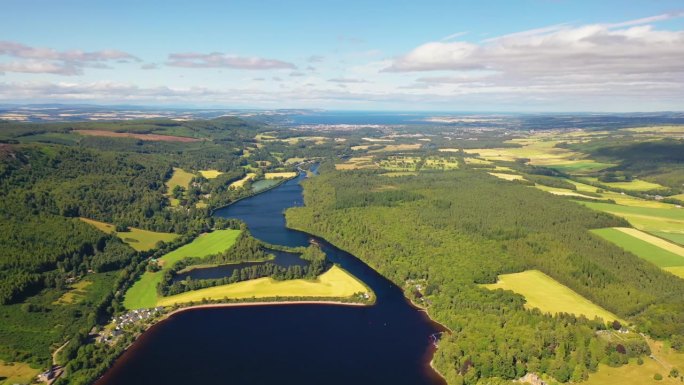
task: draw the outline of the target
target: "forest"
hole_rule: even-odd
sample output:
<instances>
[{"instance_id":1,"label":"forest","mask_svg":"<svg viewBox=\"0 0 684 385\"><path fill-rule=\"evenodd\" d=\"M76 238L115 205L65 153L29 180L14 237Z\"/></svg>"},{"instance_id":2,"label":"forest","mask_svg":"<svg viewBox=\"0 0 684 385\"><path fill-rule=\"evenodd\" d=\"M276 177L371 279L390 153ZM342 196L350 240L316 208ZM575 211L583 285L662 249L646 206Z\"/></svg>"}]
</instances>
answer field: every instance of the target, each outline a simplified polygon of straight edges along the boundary
<instances>
[{"instance_id":1,"label":"forest","mask_svg":"<svg viewBox=\"0 0 684 385\"><path fill-rule=\"evenodd\" d=\"M659 338L680 338L684 333L684 281L591 234L589 229L627 225L622 219L585 209L574 203L522 185L497 179L481 171L467 170L432 172L389 178L374 170L335 171L330 164L320 167L321 176L305 181L305 207L287 210L288 225L320 236L351 252L400 286L409 280L426 279L430 315L452 331L441 342L433 363L451 384L475 384L481 378L498 377L511 380L529 372L547 373L560 381L581 381L602 362L615 366L626 362L627 356L645 354L649 348L642 342L628 349L596 337L596 332L615 320L592 320L567 314L553 316L523 309L523 297L511 292L485 290L480 284L495 282L499 274L538 269L587 298L635 324L637 328Z\"/></svg>"}]
</instances>

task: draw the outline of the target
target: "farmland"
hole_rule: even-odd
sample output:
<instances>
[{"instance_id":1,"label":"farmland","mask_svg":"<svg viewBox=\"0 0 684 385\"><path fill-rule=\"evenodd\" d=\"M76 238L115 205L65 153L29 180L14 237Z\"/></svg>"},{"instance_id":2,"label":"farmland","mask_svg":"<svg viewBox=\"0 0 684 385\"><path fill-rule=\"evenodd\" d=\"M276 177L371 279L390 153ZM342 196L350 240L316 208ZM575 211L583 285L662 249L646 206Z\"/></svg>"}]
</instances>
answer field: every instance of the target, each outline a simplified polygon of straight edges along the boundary
<instances>
[{"instance_id":1,"label":"farmland","mask_svg":"<svg viewBox=\"0 0 684 385\"><path fill-rule=\"evenodd\" d=\"M624 228L610 228L606 229L593 230L594 233L609 241L638 256L641 258L669 271L667 268L678 267L684 266L684 248L670 243L658 238L634 229ZM676 268L673 273L679 272L681 270Z\"/></svg>"},{"instance_id":2,"label":"farmland","mask_svg":"<svg viewBox=\"0 0 684 385\"><path fill-rule=\"evenodd\" d=\"M199 302L205 299L221 300L226 298L231 299L283 297L329 297L333 298L350 297L357 293L367 293L369 289L349 273L336 266L334 266L314 280L296 279L295 280L277 281L271 278L262 278L226 285L197 290L159 299L157 305L167 306L177 304L192 302Z\"/></svg>"},{"instance_id":3,"label":"farmland","mask_svg":"<svg viewBox=\"0 0 684 385\"><path fill-rule=\"evenodd\" d=\"M157 243L161 241L165 242L169 242L176 238L177 234L157 232L129 227L127 231L116 232L114 225L86 218L80 218L82 221L92 225L102 232L114 234L137 251L146 251L156 247Z\"/></svg>"},{"instance_id":4,"label":"farmland","mask_svg":"<svg viewBox=\"0 0 684 385\"><path fill-rule=\"evenodd\" d=\"M83 280L71 285L68 290L60 298L56 300L53 304L72 304L77 303L85 299L87 292L87 288L92 285L93 282L88 280Z\"/></svg>"},{"instance_id":5,"label":"farmland","mask_svg":"<svg viewBox=\"0 0 684 385\"><path fill-rule=\"evenodd\" d=\"M616 315L595 304L538 270L530 270L519 273L499 275L497 283L483 286L491 290L499 289L510 290L524 296L526 301L525 308L537 308L544 312L553 314L558 313L572 313L576 315L583 315L588 318L600 317L607 321L619 319Z\"/></svg>"},{"instance_id":6,"label":"farmland","mask_svg":"<svg viewBox=\"0 0 684 385\"><path fill-rule=\"evenodd\" d=\"M141 277L126 293L124 301L124 306L129 309L136 309L156 306L157 298L157 285L161 280L164 271L180 260L187 257L201 258L221 252L231 247L234 243L240 232L239 230L216 230L216 231L199 236L194 241L166 254L159 259L159 265L163 268L159 271L155 272L146 271Z\"/></svg>"},{"instance_id":7,"label":"farmland","mask_svg":"<svg viewBox=\"0 0 684 385\"><path fill-rule=\"evenodd\" d=\"M242 188L246 182L247 182L251 180L255 177L256 177L256 173L247 173L243 178L232 183L230 185L231 188Z\"/></svg>"},{"instance_id":8,"label":"farmland","mask_svg":"<svg viewBox=\"0 0 684 385\"><path fill-rule=\"evenodd\" d=\"M295 172L268 172L263 176L267 179L283 179L292 178L296 176L298 174Z\"/></svg>"},{"instance_id":9,"label":"farmland","mask_svg":"<svg viewBox=\"0 0 684 385\"><path fill-rule=\"evenodd\" d=\"M38 375L40 371L24 363L17 362L9 363L0 361L0 385L6 385L30 383Z\"/></svg>"},{"instance_id":10,"label":"farmland","mask_svg":"<svg viewBox=\"0 0 684 385\"><path fill-rule=\"evenodd\" d=\"M172 195L174 188L177 186L187 190L192 179L194 175L182 169L174 167L172 176L169 180L165 182L167 189L167 196L169 197L172 207L178 206L179 200Z\"/></svg>"},{"instance_id":11,"label":"farmland","mask_svg":"<svg viewBox=\"0 0 684 385\"><path fill-rule=\"evenodd\" d=\"M204 178L209 179L214 179L218 177L219 175L224 174L220 171L216 170L200 170L199 172Z\"/></svg>"},{"instance_id":12,"label":"farmland","mask_svg":"<svg viewBox=\"0 0 684 385\"><path fill-rule=\"evenodd\" d=\"M647 338L648 345L651 351L651 356L642 358L644 364L639 364L636 359L631 359L629 364L618 368L609 366L605 364L600 364L599 369L596 373L590 374L588 380L582 384L591 385L611 385L615 384L626 385L641 385L656 384L675 385L683 383L680 378L674 378L669 376L670 370L674 368L681 369L684 365L684 354L675 352L668 344ZM655 374L661 374L662 380L653 379Z\"/></svg>"}]
</instances>

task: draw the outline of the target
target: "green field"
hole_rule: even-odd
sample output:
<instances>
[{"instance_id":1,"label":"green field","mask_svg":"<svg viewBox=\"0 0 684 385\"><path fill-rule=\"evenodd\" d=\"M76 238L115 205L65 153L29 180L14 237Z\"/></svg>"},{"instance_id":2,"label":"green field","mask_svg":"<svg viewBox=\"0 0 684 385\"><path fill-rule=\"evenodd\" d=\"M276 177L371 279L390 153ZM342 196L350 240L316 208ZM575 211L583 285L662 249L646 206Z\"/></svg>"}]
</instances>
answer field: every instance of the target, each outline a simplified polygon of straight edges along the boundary
<instances>
[{"instance_id":1,"label":"green field","mask_svg":"<svg viewBox=\"0 0 684 385\"><path fill-rule=\"evenodd\" d=\"M676 233L660 231L651 231L649 232L659 237L663 238L680 245L684 246L684 233Z\"/></svg>"},{"instance_id":2,"label":"green field","mask_svg":"<svg viewBox=\"0 0 684 385\"><path fill-rule=\"evenodd\" d=\"M684 235L684 209L679 209L674 207L670 208L641 207L620 205L607 203L589 202L582 201L581 204L598 211L607 212L625 218L634 228L651 233L662 232Z\"/></svg>"},{"instance_id":3,"label":"green field","mask_svg":"<svg viewBox=\"0 0 684 385\"><path fill-rule=\"evenodd\" d=\"M114 234L137 251L146 251L156 247L157 243L160 241L169 242L173 240L177 237L177 234L169 233L155 232L131 227L127 232L115 232L115 226L111 224L81 217L80 220L92 225L101 231L110 234Z\"/></svg>"},{"instance_id":4,"label":"green field","mask_svg":"<svg viewBox=\"0 0 684 385\"><path fill-rule=\"evenodd\" d=\"M165 182L167 189L167 194L170 198L171 206L176 207L179 203L177 199L171 198L172 192L175 187L178 186L182 187L187 190L192 179L195 175L184 170L179 168L174 167L173 170L174 171L170 179Z\"/></svg>"},{"instance_id":5,"label":"green field","mask_svg":"<svg viewBox=\"0 0 684 385\"><path fill-rule=\"evenodd\" d=\"M34 378L40 373L40 370L33 368L27 364L18 362L12 363L7 363L0 360L0 385L23 384L31 383Z\"/></svg>"},{"instance_id":6,"label":"green field","mask_svg":"<svg viewBox=\"0 0 684 385\"><path fill-rule=\"evenodd\" d=\"M142 276L126 293L124 301L124 306L129 309L147 308L156 306L157 300L157 293L156 288L163 275L164 271L180 260L187 257L193 257L200 258L219 253L231 247L235 242L241 230L217 230L213 232L201 235L192 242L181 247L163 256L159 259L162 270L155 272L145 272Z\"/></svg>"},{"instance_id":7,"label":"green field","mask_svg":"<svg viewBox=\"0 0 684 385\"><path fill-rule=\"evenodd\" d=\"M683 384L679 378L673 378L668 376L671 369L676 368L681 371L684 366L684 354L675 352L666 343L651 340L647 337L647 341L652 353L653 358L647 356L643 358L644 364L638 365L635 359L630 360L630 364L619 367L611 367L601 363L597 372L589 374L589 379L581 384L590 385L642 385L653 384L670 385ZM661 374L663 379L659 381L653 378L656 373Z\"/></svg>"},{"instance_id":8,"label":"green field","mask_svg":"<svg viewBox=\"0 0 684 385\"><path fill-rule=\"evenodd\" d=\"M585 178L591 182L599 183L608 187L615 189L634 191L647 191L651 190L664 189L665 187L658 184L645 181L637 179L631 181L617 182L601 182L594 178Z\"/></svg>"},{"instance_id":9,"label":"green field","mask_svg":"<svg viewBox=\"0 0 684 385\"><path fill-rule=\"evenodd\" d=\"M566 173L575 174L584 174L588 173L602 170L611 167L615 166L614 164L597 162L591 161L580 161L571 163L547 165L547 167L555 169Z\"/></svg>"},{"instance_id":10,"label":"green field","mask_svg":"<svg viewBox=\"0 0 684 385\"><path fill-rule=\"evenodd\" d=\"M365 285L349 273L337 266L334 266L326 272L322 274L315 280L298 279L282 281L277 281L268 277L192 291L159 299L156 305L165 306L193 302L199 302L205 299L211 300L255 298L288 297L329 297L333 298L350 297L357 293L370 291Z\"/></svg>"},{"instance_id":11,"label":"green field","mask_svg":"<svg viewBox=\"0 0 684 385\"><path fill-rule=\"evenodd\" d=\"M78 303L85 299L87 294L87 288L94 282L84 279L70 286L69 290L63 294L60 298L53 302L53 304L73 304Z\"/></svg>"},{"instance_id":12,"label":"green field","mask_svg":"<svg viewBox=\"0 0 684 385\"><path fill-rule=\"evenodd\" d=\"M684 257L662 248L644 240L614 228L591 230L592 232L649 262L661 267L684 266Z\"/></svg>"},{"instance_id":13,"label":"green field","mask_svg":"<svg viewBox=\"0 0 684 385\"><path fill-rule=\"evenodd\" d=\"M620 320L617 316L592 302L538 270L528 270L520 273L499 275L497 283L483 286L491 290L499 289L510 290L524 296L526 300L525 308L537 308L544 312L554 314L563 312L578 315L583 315L590 319L601 316L605 321Z\"/></svg>"}]
</instances>

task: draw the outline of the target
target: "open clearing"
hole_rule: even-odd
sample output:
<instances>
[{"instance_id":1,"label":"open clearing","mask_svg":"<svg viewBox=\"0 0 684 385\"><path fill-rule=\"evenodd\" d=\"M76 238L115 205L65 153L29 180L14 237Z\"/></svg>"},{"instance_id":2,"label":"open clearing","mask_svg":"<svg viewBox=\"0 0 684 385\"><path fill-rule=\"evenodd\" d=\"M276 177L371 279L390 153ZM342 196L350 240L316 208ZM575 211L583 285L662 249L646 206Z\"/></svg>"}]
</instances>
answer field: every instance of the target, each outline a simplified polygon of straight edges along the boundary
<instances>
[{"instance_id":1,"label":"open clearing","mask_svg":"<svg viewBox=\"0 0 684 385\"><path fill-rule=\"evenodd\" d=\"M615 182L602 182L595 178L582 178L587 181L601 184L611 188L616 189L634 191L647 191L652 190L665 189L665 187L656 183L653 183L637 179L631 181Z\"/></svg>"},{"instance_id":2,"label":"open clearing","mask_svg":"<svg viewBox=\"0 0 684 385\"><path fill-rule=\"evenodd\" d=\"M364 285L349 273L337 266L333 267L321 275L316 280L294 279L296 280L277 281L271 278L262 278L187 292L173 296L161 298L156 305L168 306L179 303L199 302L203 299L221 300L225 298L233 299L283 297L330 297L334 298L345 297L350 297L356 293L370 291Z\"/></svg>"},{"instance_id":3,"label":"open clearing","mask_svg":"<svg viewBox=\"0 0 684 385\"><path fill-rule=\"evenodd\" d=\"M615 228L621 231L634 237L675 254L676 254L684 258L684 247L677 245L657 237L640 231L632 228Z\"/></svg>"},{"instance_id":4,"label":"open clearing","mask_svg":"<svg viewBox=\"0 0 684 385\"><path fill-rule=\"evenodd\" d=\"M526 300L525 308L537 308L544 312L554 314L563 312L578 315L583 315L590 319L601 317L606 321L619 320L624 323L620 318L592 302L538 270L529 270L519 273L500 275L496 284L482 285L491 290L499 289L510 290L524 296Z\"/></svg>"},{"instance_id":5,"label":"open clearing","mask_svg":"<svg viewBox=\"0 0 684 385\"><path fill-rule=\"evenodd\" d=\"M243 178L232 183L231 183L229 187L238 188L242 188L246 182L253 179L256 175L256 173L247 173Z\"/></svg>"},{"instance_id":6,"label":"open clearing","mask_svg":"<svg viewBox=\"0 0 684 385\"><path fill-rule=\"evenodd\" d=\"M590 208L599 211L607 212L624 218L634 227L640 230L648 232L664 232L678 234L684 234L684 209L679 209L669 204L671 208L641 207L628 206L615 204L594 202L578 202Z\"/></svg>"},{"instance_id":7,"label":"open clearing","mask_svg":"<svg viewBox=\"0 0 684 385\"><path fill-rule=\"evenodd\" d=\"M601 199L591 196L582 194L572 190L554 187L545 186L538 183L533 186L533 187L543 191L545 191L555 195L564 196L573 196L585 198L590 199Z\"/></svg>"},{"instance_id":8,"label":"open clearing","mask_svg":"<svg viewBox=\"0 0 684 385\"><path fill-rule=\"evenodd\" d=\"M422 144L421 144L389 144L382 148L375 150L371 150L370 153L381 152L405 151L421 149Z\"/></svg>"},{"instance_id":9,"label":"open clearing","mask_svg":"<svg viewBox=\"0 0 684 385\"><path fill-rule=\"evenodd\" d=\"M152 134L124 133L102 130L74 130L73 132L86 136L114 137L115 138L133 138L141 140L150 141L182 142L196 142L201 140L201 139L179 136Z\"/></svg>"},{"instance_id":10,"label":"open clearing","mask_svg":"<svg viewBox=\"0 0 684 385\"><path fill-rule=\"evenodd\" d=\"M662 248L651 243L645 239L654 238L662 242L664 241L650 235L641 233L643 236L637 237L630 232L623 231L619 228L609 228L605 229L591 230L594 233L628 251L660 267L684 266L684 257ZM674 247L678 247L676 245L668 244Z\"/></svg>"},{"instance_id":11,"label":"open clearing","mask_svg":"<svg viewBox=\"0 0 684 385\"><path fill-rule=\"evenodd\" d=\"M509 181L520 180L524 180L524 178L520 175L515 174L497 173L490 172L487 174L489 174L498 178L501 179Z\"/></svg>"},{"instance_id":12,"label":"open clearing","mask_svg":"<svg viewBox=\"0 0 684 385\"><path fill-rule=\"evenodd\" d=\"M24 363L16 362L11 363L0 361L0 385L23 384L31 383L34 378L40 373L40 369L35 369Z\"/></svg>"},{"instance_id":13,"label":"open clearing","mask_svg":"<svg viewBox=\"0 0 684 385\"><path fill-rule=\"evenodd\" d=\"M200 258L219 253L231 247L234 243L241 230L217 230L213 232L201 235L191 242L163 256L158 260L163 269L155 273L146 271L141 277L126 293L124 300L124 306L128 309L134 309L154 307L157 301L157 285L161 280L165 270L169 269L174 264L180 260L187 257L193 257Z\"/></svg>"},{"instance_id":14,"label":"open clearing","mask_svg":"<svg viewBox=\"0 0 684 385\"><path fill-rule=\"evenodd\" d=\"M296 172L268 172L266 173L265 174L265 179L273 179L292 178L298 175Z\"/></svg>"},{"instance_id":15,"label":"open clearing","mask_svg":"<svg viewBox=\"0 0 684 385\"><path fill-rule=\"evenodd\" d=\"M588 380L581 383L588 385L641 385L654 384L669 385L682 384L681 380L677 378L672 378L668 376L671 369L676 368L681 371L684 366L684 354L675 352L668 346L662 342L653 340L646 338L654 358L647 357L643 357L644 365L638 365L635 359L630 360L630 364L619 367L611 367L604 364L600 364L597 373L590 373ZM656 373L661 374L663 379L658 381L653 378Z\"/></svg>"},{"instance_id":16,"label":"open clearing","mask_svg":"<svg viewBox=\"0 0 684 385\"><path fill-rule=\"evenodd\" d=\"M471 155L476 155L483 159L490 161L514 161L517 159L529 159L529 163L536 166L541 166L555 168L569 173L580 174L591 172L614 166L611 164L595 162L584 154L573 151L564 148L554 147L561 141L545 139L543 134L539 134L534 137L523 139L514 139L509 142L520 145L523 147L511 148L496 148L466 149L464 152Z\"/></svg>"},{"instance_id":17,"label":"open clearing","mask_svg":"<svg viewBox=\"0 0 684 385\"><path fill-rule=\"evenodd\" d=\"M84 279L70 286L69 290L52 303L55 304L74 304L79 302L85 299L87 293L86 289L94 282Z\"/></svg>"},{"instance_id":18,"label":"open clearing","mask_svg":"<svg viewBox=\"0 0 684 385\"><path fill-rule=\"evenodd\" d=\"M353 157L349 159L345 162L336 164L335 166L337 170L351 170L369 168L373 168L377 167L373 162L373 156L364 156L362 157Z\"/></svg>"},{"instance_id":19,"label":"open clearing","mask_svg":"<svg viewBox=\"0 0 684 385\"><path fill-rule=\"evenodd\" d=\"M182 169L178 168L173 168L173 173L170 179L165 183L167 187L169 195L176 186L184 187L183 188L187 189L191 181L194 176L194 174L188 172Z\"/></svg>"},{"instance_id":20,"label":"open clearing","mask_svg":"<svg viewBox=\"0 0 684 385\"><path fill-rule=\"evenodd\" d=\"M87 223L108 234L114 234L137 251L146 251L156 247L156 244L160 241L169 242L173 240L177 237L178 234L157 232L130 227L128 232L115 232L115 226L111 224L81 217L80 220Z\"/></svg>"},{"instance_id":21,"label":"open clearing","mask_svg":"<svg viewBox=\"0 0 684 385\"><path fill-rule=\"evenodd\" d=\"M216 170L202 170L198 172L205 178L208 179L213 179L217 177L222 174L223 174L223 172Z\"/></svg>"}]
</instances>

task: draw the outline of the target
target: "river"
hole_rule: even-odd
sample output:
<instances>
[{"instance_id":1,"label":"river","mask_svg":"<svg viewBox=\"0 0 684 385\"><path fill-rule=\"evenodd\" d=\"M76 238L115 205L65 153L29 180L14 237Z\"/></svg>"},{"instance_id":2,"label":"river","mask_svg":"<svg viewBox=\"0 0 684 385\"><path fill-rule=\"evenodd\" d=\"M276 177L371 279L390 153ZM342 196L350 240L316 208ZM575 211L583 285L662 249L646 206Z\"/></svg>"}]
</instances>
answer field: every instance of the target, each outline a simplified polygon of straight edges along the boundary
<instances>
[{"instance_id":1,"label":"river","mask_svg":"<svg viewBox=\"0 0 684 385\"><path fill-rule=\"evenodd\" d=\"M376 293L377 301L374 306L364 307L312 304L276 305L198 309L178 313L152 327L144 333L96 384L101 385L163 385L213 384L258 385L262 384L301 385L315 384L338 385L376 385L381 384L432 385L443 384L443 380L428 366L432 351L431 335L441 330L425 313L410 305L400 288L350 254L333 246L324 240L286 227L283 213L286 208L303 205L301 182L303 174L271 190L237 202L216 212L218 216L242 219L247 225L253 236L268 243L290 246L307 246L312 238L318 242L331 261L338 264L363 281Z\"/></svg>"}]
</instances>

